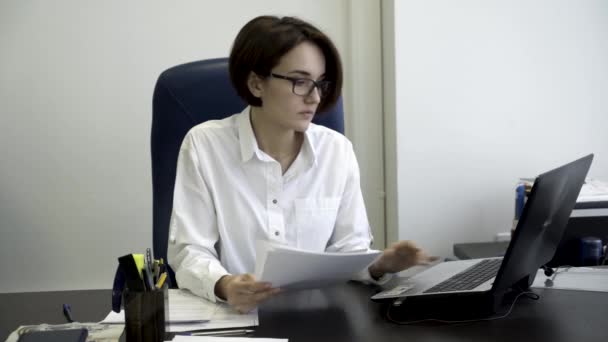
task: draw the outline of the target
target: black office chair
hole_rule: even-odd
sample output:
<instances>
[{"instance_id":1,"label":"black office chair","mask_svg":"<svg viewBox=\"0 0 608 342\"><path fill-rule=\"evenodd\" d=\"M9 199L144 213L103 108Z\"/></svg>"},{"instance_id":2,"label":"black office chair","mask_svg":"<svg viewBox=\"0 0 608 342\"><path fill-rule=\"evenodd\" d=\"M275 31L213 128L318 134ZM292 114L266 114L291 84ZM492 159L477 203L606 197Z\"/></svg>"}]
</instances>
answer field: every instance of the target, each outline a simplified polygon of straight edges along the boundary
<instances>
[{"instance_id":1,"label":"black office chair","mask_svg":"<svg viewBox=\"0 0 608 342\"><path fill-rule=\"evenodd\" d=\"M192 127L208 120L221 119L243 110L247 104L237 95L229 79L227 58L217 58L178 65L163 72L158 78L153 95L153 116L151 132L152 180L153 184L153 248L155 260L162 258L167 262L167 249L169 225L171 215L178 154L183 138ZM315 116L313 122L330 128L344 134L343 106L341 97L335 106L324 114ZM172 284L176 285L174 274L170 269Z\"/></svg>"}]
</instances>

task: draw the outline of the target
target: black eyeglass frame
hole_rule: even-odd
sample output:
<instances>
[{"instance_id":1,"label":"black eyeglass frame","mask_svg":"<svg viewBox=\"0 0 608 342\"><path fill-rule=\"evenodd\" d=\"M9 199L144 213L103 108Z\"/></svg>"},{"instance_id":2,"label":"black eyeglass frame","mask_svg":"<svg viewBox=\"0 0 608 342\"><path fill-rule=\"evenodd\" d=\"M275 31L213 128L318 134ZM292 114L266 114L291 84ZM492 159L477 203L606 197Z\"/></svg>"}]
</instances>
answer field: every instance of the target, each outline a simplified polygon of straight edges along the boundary
<instances>
[{"instance_id":1,"label":"black eyeglass frame","mask_svg":"<svg viewBox=\"0 0 608 342\"><path fill-rule=\"evenodd\" d=\"M287 80L292 82L292 93L299 96L310 96L316 87L319 91L320 97L324 97L328 90L331 85L331 81L326 80L316 81L312 79L303 77L292 77L278 74L274 73L270 73L270 76L275 78ZM295 92L296 83L302 81L310 81L314 86L305 94L299 94Z\"/></svg>"}]
</instances>

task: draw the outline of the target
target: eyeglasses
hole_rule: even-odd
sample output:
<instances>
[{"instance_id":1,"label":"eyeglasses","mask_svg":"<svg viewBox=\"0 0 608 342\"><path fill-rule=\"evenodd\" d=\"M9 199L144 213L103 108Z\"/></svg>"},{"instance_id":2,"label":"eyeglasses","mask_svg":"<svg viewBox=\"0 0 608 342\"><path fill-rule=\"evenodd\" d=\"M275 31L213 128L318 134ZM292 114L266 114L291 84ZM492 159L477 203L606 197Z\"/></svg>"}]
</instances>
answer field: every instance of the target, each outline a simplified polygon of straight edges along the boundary
<instances>
[{"instance_id":1,"label":"eyeglasses","mask_svg":"<svg viewBox=\"0 0 608 342\"><path fill-rule=\"evenodd\" d=\"M316 87L318 89L320 97L324 97L328 93L331 83L330 81L325 80L317 81L307 78L301 78L291 77L272 73L269 75L275 78L287 80L292 82L292 91L295 95L304 96L309 96L313 91Z\"/></svg>"}]
</instances>

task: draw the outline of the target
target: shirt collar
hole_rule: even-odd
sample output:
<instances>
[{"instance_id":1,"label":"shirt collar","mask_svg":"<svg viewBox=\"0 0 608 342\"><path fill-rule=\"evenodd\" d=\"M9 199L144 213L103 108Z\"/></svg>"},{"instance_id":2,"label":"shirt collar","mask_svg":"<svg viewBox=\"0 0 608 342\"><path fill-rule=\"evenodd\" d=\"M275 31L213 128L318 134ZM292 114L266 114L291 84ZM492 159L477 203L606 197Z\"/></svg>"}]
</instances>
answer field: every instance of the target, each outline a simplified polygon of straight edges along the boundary
<instances>
[{"instance_id":1,"label":"shirt collar","mask_svg":"<svg viewBox=\"0 0 608 342\"><path fill-rule=\"evenodd\" d=\"M312 139L310 132L312 127L309 126L309 129L306 130L304 134L304 139L302 149L301 148L302 157L304 157L306 163L309 168L314 167L317 163L317 156ZM310 126L315 125L311 123Z\"/></svg>"},{"instance_id":2,"label":"shirt collar","mask_svg":"<svg viewBox=\"0 0 608 342\"><path fill-rule=\"evenodd\" d=\"M250 106L247 106L239 115L237 119L239 136L238 137L240 145L241 154L241 158L242 162L246 162L251 159L256 152L259 148L251 125L250 114Z\"/></svg>"},{"instance_id":3,"label":"shirt collar","mask_svg":"<svg viewBox=\"0 0 608 342\"><path fill-rule=\"evenodd\" d=\"M247 162L255 155L261 160L266 160L265 155L259 148L251 123L250 111L251 107L247 106L239 115L237 119L241 154L241 158L242 162ZM296 161L302 157L305 166L312 167L317 164L317 158L312 137L310 132L312 127L309 127L304 133L304 141L299 155Z\"/></svg>"}]
</instances>

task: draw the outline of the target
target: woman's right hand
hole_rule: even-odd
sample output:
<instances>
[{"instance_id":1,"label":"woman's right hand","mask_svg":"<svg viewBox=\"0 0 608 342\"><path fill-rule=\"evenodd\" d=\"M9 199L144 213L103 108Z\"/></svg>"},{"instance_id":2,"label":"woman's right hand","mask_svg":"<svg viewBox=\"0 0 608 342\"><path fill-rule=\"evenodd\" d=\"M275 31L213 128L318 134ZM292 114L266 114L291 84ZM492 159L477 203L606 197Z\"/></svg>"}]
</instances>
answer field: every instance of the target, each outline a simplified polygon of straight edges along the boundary
<instances>
[{"instance_id":1,"label":"woman's right hand","mask_svg":"<svg viewBox=\"0 0 608 342\"><path fill-rule=\"evenodd\" d=\"M280 288L273 288L270 283L256 281L255 277L251 274L243 274L239 275L228 275L221 277L215 286L215 295L227 301L229 305L233 307L241 313L246 313L252 310L260 303L268 299L274 295L280 292Z\"/></svg>"}]
</instances>

